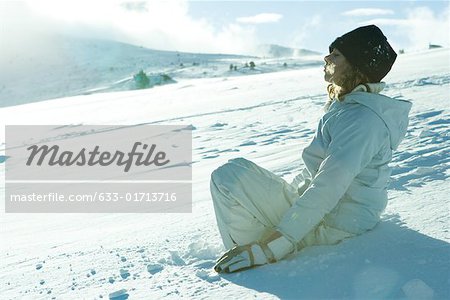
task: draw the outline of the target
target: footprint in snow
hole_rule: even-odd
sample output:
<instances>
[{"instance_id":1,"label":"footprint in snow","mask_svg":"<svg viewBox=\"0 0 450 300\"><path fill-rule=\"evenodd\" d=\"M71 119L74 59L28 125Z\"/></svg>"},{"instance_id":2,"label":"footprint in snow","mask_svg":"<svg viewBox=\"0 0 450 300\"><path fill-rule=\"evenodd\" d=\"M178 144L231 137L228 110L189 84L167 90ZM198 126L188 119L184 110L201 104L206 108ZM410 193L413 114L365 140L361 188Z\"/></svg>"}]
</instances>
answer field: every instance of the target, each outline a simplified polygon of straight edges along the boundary
<instances>
[{"instance_id":1,"label":"footprint in snow","mask_svg":"<svg viewBox=\"0 0 450 300\"><path fill-rule=\"evenodd\" d=\"M210 126L213 128L220 128L225 126L229 124L227 123L218 123L220 122L216 123Z\"/></svg>"},{"instance_id":2,"label":"footprint in snow","mask_svg":"<svg viewBox=\"0 0 450 300\"><path fill-rule=\"evenodd\" d=\"M413 117L421 120L426 119L440 115L443 111L444 110L441 110L437 111L431 111L423 113L418 114Z\"/></svg>"},{"instance_id":3,"label":"footprint in snow","mask_svg":"<svg viewBox=\"0 0 450 300\"><path fill-rule=\"evenodd\" d=\"M241 150L237 149L223 149L225 150L221 150L216 153L219 153L234 152L238 152Z\"/></svg>"},{"instance_id":4,"label":"footprint in snow","mask_svg":"<svg viewBox=\"0 0 450 300\"><path fill-rule=\"evenodd\" d=\"M196 272L196 276L208 282L214 282L220 280L220 278L218 274L214 271L213 271L200 270Z\"/></svg>"},{"instance_id":5,"label":"footprint in snow","mask_svg":"<svg viewBox=\"0 0 450 300\"><path fill-rule=\"evenodd\" d=\"M177 265L179 266L186 265L186 262L181 257L177 251L170 251L171 258L170 258L173 265Z\"/></svg>"},{"instance_id":6,"label":"footprint in snow","mask_svg":"<svg viewBox=\"0 0 450 300\"><path fill-rule=\"evenodd\" d=\"M220 156L218 155L207 155L209 156L204 156L203 159L210 159L215 158Z\"/></svg>"},{"instance_id":7,"label":"footprint in snow","mask_svg":"<svg viewBox=\"0 0 450 300\"><path fill-rule=\"evenodd\" d=\"M124 279L128 278L130 275L129 271L125 269L120 269L120 276Z\"/></svg>"},{"instance_id":8,"label":"footprint in snow","mask_svg":"<svg viewBox=\"0 0 450 300\"><path fill-rule=\"evenodd\" d=\"M151 274L153 275L162 271L165 268L162 265L158 264L150 264L148 265L147 266L147 271Z\"/></svg>"},{"instance_id":9,"label":"footprint in snow","mask_svg":"<svg viewBox=\"0 0 450 300\"><path fill-rule=\"evenodd\" d=\"M238 146L247 146L256 145L256 142L252 141L247 141L243 143Z\"/></svg>"},{"instance_id":10,"label":"footprint in snow","mask_svg":"<svg viewBox=\"0 0 450 300\"><path fill-rule=\"evenodd\" d=\"M122 289L120 290L119 290L109 294L109 299L112 300L123 300L128 299L129 295L126 289Z\"/></svg>"},{"instance_id":11,"label":"footprint in snow","mask_svg":"<svg viewBox=\"0 0 450 300\"><path fill-rule=\"evenodd\" d=\"M448 176L448 163L449 159L447 153L450 146L450 136L447 132L447 124L450 123L450 116L442 110L429 110L412 116L408 130L408 134L402 144L403 150L393 154L393 166L391 188L399 190L405 190L410 186L421 186L431 179L447 180Z\"/></svg>"}]
</instances>

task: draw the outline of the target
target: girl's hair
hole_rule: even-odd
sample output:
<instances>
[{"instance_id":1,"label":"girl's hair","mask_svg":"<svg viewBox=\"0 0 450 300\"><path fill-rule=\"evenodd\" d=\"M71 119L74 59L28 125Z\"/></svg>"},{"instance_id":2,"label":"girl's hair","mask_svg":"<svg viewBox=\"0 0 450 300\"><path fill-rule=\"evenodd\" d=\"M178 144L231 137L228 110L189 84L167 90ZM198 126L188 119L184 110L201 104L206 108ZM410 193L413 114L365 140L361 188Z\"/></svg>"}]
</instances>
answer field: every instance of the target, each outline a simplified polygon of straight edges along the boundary
<instances>
[{"instance_id":1,"label":"girl's hair","mask_svg":"<svg viewBox=\"0 0 450 300\"><path fill-rule=\"evenodd\" d=\"M326 110L329 106L335 100L342 101L345 95L349 93L356 87L361 84L364 84L366 87L368 92L371 92L367 84L370 82L369 78L357 69L349 64L347 69L344 74L343 78L338 82L332 83L327 86L327 90L329 98L326 104Z\"/></svg>"}]
</instances>

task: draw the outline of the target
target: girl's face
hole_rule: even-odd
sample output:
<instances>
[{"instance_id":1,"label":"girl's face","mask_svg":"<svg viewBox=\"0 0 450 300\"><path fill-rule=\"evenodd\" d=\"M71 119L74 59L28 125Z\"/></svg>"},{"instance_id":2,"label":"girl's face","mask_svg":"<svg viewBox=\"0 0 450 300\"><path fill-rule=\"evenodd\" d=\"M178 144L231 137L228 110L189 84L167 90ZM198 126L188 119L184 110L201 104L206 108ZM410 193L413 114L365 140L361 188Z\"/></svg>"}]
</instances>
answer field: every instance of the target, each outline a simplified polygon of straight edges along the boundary
<instances>
[{"instance_id":1,"label":"girl's face","mask_svg":"<svg viewBox=\"0 0 450 300\"><path fill-rule=\"evenodd\" d=\"M326 82L337 84L335 85L341 86L344 81L346 74L351 68L351 66L347 60L339 50L333 48L333 51L328 55L324 57L325 64L324 69L324 78Z\"/></svg>"}]
</instances>

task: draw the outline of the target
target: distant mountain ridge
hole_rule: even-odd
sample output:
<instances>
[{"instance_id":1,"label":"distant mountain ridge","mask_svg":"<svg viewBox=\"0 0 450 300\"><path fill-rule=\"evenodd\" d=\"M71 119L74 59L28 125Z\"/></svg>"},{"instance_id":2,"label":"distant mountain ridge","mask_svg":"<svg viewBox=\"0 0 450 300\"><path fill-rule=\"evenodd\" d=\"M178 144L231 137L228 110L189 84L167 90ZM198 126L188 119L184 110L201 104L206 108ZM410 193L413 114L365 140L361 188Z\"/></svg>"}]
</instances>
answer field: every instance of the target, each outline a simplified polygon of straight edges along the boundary
<instances>
[{"instance_id":1,"label":"distant mountain ridge","mask_svg":"<svg viewBox=\"0 0 450 300\"><path fill-rule=\"evenodd\" d=\"M2 64L0 71L0 107L21 104L43 100L84 94L92 89L105 88L118 81L129 79L140 70L145 70L146 72L165 73L180 69L186 66L199 65L212 65L219 61L230 59L245 59L249 56L222 54L209 54L156 50L110 40L76 38L67 36L54 36L48 35L39 39L39 43L30 47L22 47L1 58ZM228 71L228 64L223 63L224 69Z\"/></svg>"},{"instance_id":2,"label":"distant mountain ridge","mask_svg":"<svg viewBox=\"0 0 450 300\"><path fill-rule=\"evenodd\" d=\"M0 68L0 107L10 106L51 99L102 92L110 92L136 89L134 76L141 70L147 74L151 80L159 80L165 76L173 82L183 79L236 76L263 73L314 66L318 63L311 60L307 55L319 54L313 51L302 49L295 49L274 45L266 45L261 48L263 55L259 57L244 55L193 53L149 49L143 47L110 40L94 39L86 39L67 36L57 36L50 35L39 38L39 43L32 43L28 46L17 47L0 57L2 68ZM249 68L251 62L254 67Z\"/></svg>"},{"instance_id":3,"label":"distant mountain ridge","mask_svg":"<svg viewBox=\"0 0 450 300\"><path fill-rule=\"evenodd\" d=\"M267 57L279 58L280 57L296 57L303 56L320 55L321 53L314 51L306 49L302 49L286 47L274 44L263 44L259 46L258 51L260 54L260 56Z\"/></svg>"}]
</instances>

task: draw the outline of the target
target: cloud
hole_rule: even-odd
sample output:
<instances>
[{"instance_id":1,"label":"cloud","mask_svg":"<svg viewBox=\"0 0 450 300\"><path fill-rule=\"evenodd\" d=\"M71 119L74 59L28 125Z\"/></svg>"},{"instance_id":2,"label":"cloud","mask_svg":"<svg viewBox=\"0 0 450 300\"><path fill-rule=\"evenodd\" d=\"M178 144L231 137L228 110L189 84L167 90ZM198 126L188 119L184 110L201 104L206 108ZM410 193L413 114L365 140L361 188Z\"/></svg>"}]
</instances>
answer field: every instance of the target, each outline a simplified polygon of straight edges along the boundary
<instances>
[{"instance_id":1,"label":"cloud","mask_svg":"<svg viewBox=\"0 0 450 300\"><path fill-rule=\"evenodd\" d=\"M236 22L240 23L251 24L275 23L282 19L283 15L274 13L263 13L252 16L246 17L241 17L236 19Z\"/></svg>"},{"instance_id":2,"label":"cloud","mask_svg":"<svg viewBox=\"0 0 450 300\"><path fill-rule=\"evenodd\" d=\"M60 1L54 0L29 0L20 8L27 11L27 18L22 18L18 21L11 16L11 20L15 22L23 22L18 26L13 26L23 33L38 35L35 28L39 28L46 34L55 33L72 35L90 38L110 39L156 49L195 52L224 53L251 53L259 42L256 36L256 29L245 25L232 22L221 26L216 26L204 19L194 19L189 13L189 4L187 0L152 1L97 0L93 1L71 0Z\"/></svg>"},{"instance_id":3,"label":"cloud","mask_svg":"<svg viewBox=\"0 0 450 300\"><path fill-rule=\"evenodd\" d=\"M291 39L292 43L291 46L297 48L304 48L306 45L305 41L309 38L311 38L314 33L314 32L318 32L315 30L320 27L322 23L322 16L320 15L314 15L307 19L305 19L303 25L294 32Z\"/></svg>"},{"instance_id":4,"label":"cloud","mask_svg":"<svg viewBox=\"0 0 450 300\"><path fill-rule=\"evenodd\" d=\"M434 44L438 44L444 46L450 46L450 5L442 11L438 13L434 13L429 7L419 7L411 9L407 12L407 17L402 19L393 19L381 18L368 20L360 23L360 25L375 24L382 26L393 26L393 31L398 38L406 39L405 47L411 49L422 49L427 48L429 43Z\"/></svg>"},{"instance_id":5,"label":"cloud","mask_svg":"<svg viewBox=\"0 0 450 300\"><path fill-rule=\"evenodd\" d=\"M391 15L395 13L391 10L387 9L369 8L361 8L359 9L355 9L343 12L342 15L347 16L357 17L364 16L385 15Z\"/></svg>"}]
</instances>

